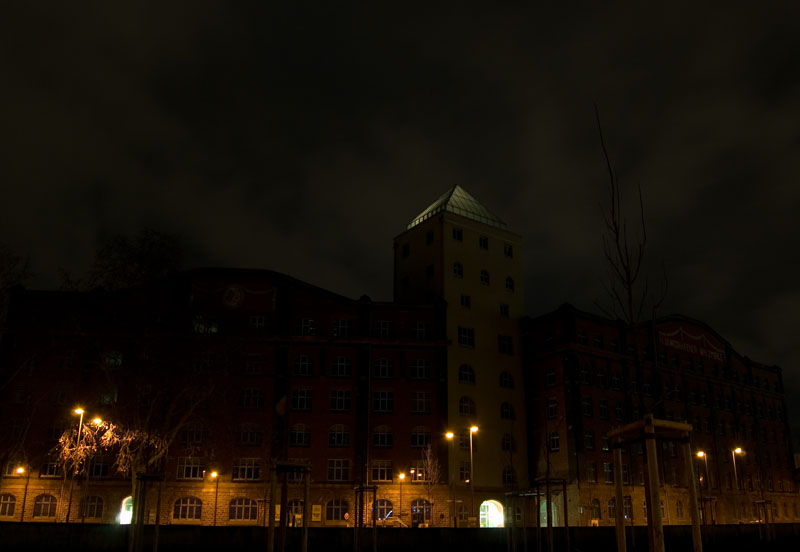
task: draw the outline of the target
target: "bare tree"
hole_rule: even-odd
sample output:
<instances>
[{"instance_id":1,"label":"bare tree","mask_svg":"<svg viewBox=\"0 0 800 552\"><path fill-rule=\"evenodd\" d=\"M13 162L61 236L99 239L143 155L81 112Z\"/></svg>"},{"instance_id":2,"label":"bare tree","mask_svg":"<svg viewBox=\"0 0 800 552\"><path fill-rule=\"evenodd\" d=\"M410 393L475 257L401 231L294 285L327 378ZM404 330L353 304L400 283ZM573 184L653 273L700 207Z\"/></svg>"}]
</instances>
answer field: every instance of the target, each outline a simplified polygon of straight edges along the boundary
<instances>
[{"instance_id":1,"label":"bare tree","mask_svg":"<svg viewBox=\"0 0 800 552\"><path fill-rule=\"evenodd\" d=\"M428 502L431 503L432 492L435 486L439 484L441 476L441 467L439 463L437 455L434 453L430 444L422 451L422 468L424 471L424 478L423 480L427 490Z\"/></svg>"},{"instance_id":2,"label":"bare tree","mask_svg":"<svg viewBox=\"0 0 800 552\"><path fill-rule=\"evenodd\" d=\"M647 231L641 185L637 184L638 215L636 223L629 226L628 219L622 199L621 186L607 150L597 105L595 105L596 120L603 154L608 174L608 204L603 211L604 222L603 251L609 275L603 283L611 302L610 307L605 307L598 302L597 306L610 318L621 318L629 327L633 327L641 321L646 303L650 301L653 315L666 296L667 284L666 271L661 267L664 272L660 289L654 294L650 291L648 278L642 273L647 241Z\"/></svg>"}]
</instances>

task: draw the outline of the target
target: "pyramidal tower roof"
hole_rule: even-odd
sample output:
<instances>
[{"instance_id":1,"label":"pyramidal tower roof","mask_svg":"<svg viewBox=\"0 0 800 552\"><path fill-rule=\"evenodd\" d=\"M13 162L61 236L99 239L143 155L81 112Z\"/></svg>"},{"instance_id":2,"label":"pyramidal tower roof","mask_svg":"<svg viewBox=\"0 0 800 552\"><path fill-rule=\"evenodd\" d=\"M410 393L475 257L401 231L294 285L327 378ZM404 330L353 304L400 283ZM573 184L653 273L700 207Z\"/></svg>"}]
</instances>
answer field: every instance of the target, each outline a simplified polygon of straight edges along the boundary
<instances>
[{"instance_id":1,"label":"pyramidal tower roof","mask_svg":"<svg viewBox=\"0 0 800 552\"><path fill-rule=\"evenodd\" d=\"M506 229L507 224L490 211L460 186L456 185L441 196L423 211L408 224L407 229L410 229L438 213L446 211L501 229Z\"/></svg>"}]
</instances>

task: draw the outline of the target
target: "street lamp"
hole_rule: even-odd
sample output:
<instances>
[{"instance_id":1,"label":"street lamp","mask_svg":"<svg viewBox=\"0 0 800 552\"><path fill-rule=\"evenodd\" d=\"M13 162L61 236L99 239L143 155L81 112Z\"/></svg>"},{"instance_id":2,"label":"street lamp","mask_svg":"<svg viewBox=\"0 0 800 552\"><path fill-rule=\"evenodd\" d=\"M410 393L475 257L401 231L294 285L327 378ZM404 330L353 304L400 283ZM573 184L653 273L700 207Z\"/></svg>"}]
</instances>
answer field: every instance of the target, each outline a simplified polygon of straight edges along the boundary
<instances>
[{"instance_id":1,"label":"street lamp","mask_svg":"<svg viewBox=\"0 0 800 552\"><path fill-rule=\"evenodd\" d=\"M738 478L736 464L736 455L739 454L739 455L743 454L743 449L740 447L736 447L731 450L733 467L734 475L734 479L737 492L739 489ZM734 508L736 512L739 512L739 508L736 503L736 499L734 499ZM744 516L744 511L740 513Z\"/></svg>"},{"instance_id":2,"label":"street lamp","mask_svg":"<svg viewBox=\"0 0 800 552\"><path fill-rule=\"evenodd\" d=\"M14 470L17 475L21 476L27 472L27 474L22 503L19 523L24 522L24 517L27 495L30 478L30 470L26 470L26 468L22 466L19 466Z\"/></svg>"},{"instance_id":3,"label":"street lamp","mask_svg":"<svg viewBox=\"0 0 800 552\"><path fill-rule=\"evenodd\" d=\"M73 413L79 415L79 420L77 436L74 452L77 452L80 446L83 421L85 411L81 406L73 410ZM69 495L68 505L65 522L69 524L71 511L73 492L74 478L78 470L78 464L75 462L75 469L70 480Z\"/></svg>"},{"instance_id":4,"label":"street lamp","mask_svg":"<svg viewBox=\"0 0 800 552\"><path fill-rule=\"evenodd\" d=\"M450 484L452 507L452 513L453 527L456 529L457 525L456 504L454 482L454 463L455 461L453 452L454 434L452 431L448 431L445 435L450 444Z\"/></svg>"},{"instance_id":5,"label":"street lamp","mask_svg":"<svg viewBox=\"0 0 800 552\"><path fill-rule=\"evenodd\" d=\"M400 472L399 476L400 482L400 503L399 518L402 522L403 506L403 482L406 476L405 473Z\"/></svg>"},{"instance_id":6,"label":"street lamp","mask_svg":"<svg viewBox=\"0 0 800 552\"><path fill-rule=\"evenodd\" d=\"M708 496L709 486L708 456L704 451L700 450L696 454L698 458L702 458L705 463L705 487L706 493ZM706 523L706 501L701 495L701 501L703 522L704 526Z\"/></svg>"},{"instance_id":7,"label":"street lamp","mask_svg":"<svg viewBox=\"0 0 800 552\"><path fill-rule=\"evenodd\" d=\"M474 481L475 477L474 472L473 441L473 434L477 432L479 428L476 426L472 426L469 428L470 448L470 477L471 499L471 516L474 520L475 516L475 510Z\"/></svg>"},{"instance_id":8,"label":"street lamp","mask_svg":"<svg viewBox=\"0 0 800 552\"><path fill-rule=\"evenodd\" d=\"M213 521L213 526L216 526L217 516L218 494L218 489L219 483L218 472L213 470L210 474L210 478L215 482L215 493Z\"/></svg>"}]
</instances>

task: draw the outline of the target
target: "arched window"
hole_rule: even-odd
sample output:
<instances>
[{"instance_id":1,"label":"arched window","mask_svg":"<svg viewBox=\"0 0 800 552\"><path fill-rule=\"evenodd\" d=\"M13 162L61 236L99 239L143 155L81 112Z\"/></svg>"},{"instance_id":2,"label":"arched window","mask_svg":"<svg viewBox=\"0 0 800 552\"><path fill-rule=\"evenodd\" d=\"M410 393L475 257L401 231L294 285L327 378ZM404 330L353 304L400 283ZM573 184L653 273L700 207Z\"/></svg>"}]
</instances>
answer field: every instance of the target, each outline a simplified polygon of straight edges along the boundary
<instances>
[{"instance_id":1,"label":"arched window","mask_svg":"<svg viewBox=\"0 0 800 552\"><path fill-rule=\"evenodd\" d=\"M238 497L231 500L229 504L229 520L257 520L258 512L258 507L256 501L245 497Z\"/></svg>"},{"instance_id":2,"label":"arched window","mask_svg":"<svg viewBox=\"0 0 800 552\"><path fill-rule=\"evenodd\" d=\"M98 496L86 496L81 502L81 511L82 517L89 518L102 518L103 512L103 499Z\"/></svg>"},{"instance_id":3,"label":"arched window","mask_svg":"<svg viewBox=\"0 0 800 552\"><path fill-rule=\"evenodd\" d=\"M346 426L341 424L337 424L330 427L329 432L329 447L349 447L349 432Z\"/></svg>"},{"instance_id":4,"label":"arched window","mask_svg":"<svg viewBox=\"0 0 800 552\"><path fill-rule=\"evenodd\" d=\"M471 365L466 364L462 364L459 368L459 383L475 384L475 373Z\"/></svg>"},{"instance_id":5,"label":"arched window","mask_svg":"<svg viewBox=\"0 0 800 552\"><path fill-rule=\"evenodd\" d=\"M5 493L6 494L0 494L0 517L5 516L13 516L15 509L15 504L16 500L14 495L9 494Z\"/></svg>"},{"instance_id":6,"label":"arched window","mask_svg":"<svg viewBox=\"0 0 800 552\"><path fill-rule=\"evenodd\" d=\"M201 519L202 501L195 497L183 497L183 498L176 500L174 504L173 519L180 520L197 520Z\"/></svg>"},{"instance_id":7,"label":"arched window","mask_svg":"<svg viewBox=\"0 0 800 552\"><path fill-rule=\"evenodd\" d=\"M417 526L422 523L429 523L431 519L431 503L424 499L417 499L411 502L411 518L412 526Z\"/></svg>"},{"instance_id":8,"label":"arched window","mask_svg":"<svg viewBox=\"0 0 800 552\"><path fill-rule=\"evenodd\" d=\"M393 445L393 435L390 427L386 425L380 425L375 428L373 432L373 446L377 448L391 448Z\"/></svg>"},{"instance_id":9,"label":"arched window","mask_svg":"<svg viewBox=\"0 0 800 552\"><path fill-rule=\"evenodd\" d=\"M467 416L476 417L476 406L475 402L470 397L462 396L459 400L459 414L462 416Z\"/></svg>"},{"instance_id":10,"label":"arched window","mask_svg":"<svg viewBox=\"0 0 800 552\"><path fill-rule=\"evenodd\" d=\"M615 519L616 515L616 513L615 498L611 498L608 502L608 517L611 519Z\"/></svg>"},{"instance_id":11,"label":"arched window","mask_svg":"<svg viewBox=\"0 0 800 552\"><path fill-rule=\"evenodd\" d=\"M508 466L503 469L502 475L503 485L514 485L516 481L516 476L513 467Z\"/></svg>"},{"instance_id":12,"label":"arched window","mask_svg":"<svg viewBox=\"0 0 800 552\"><path fill-rule=\"evenodd\" d=\"M33 517L37 518L40 517L56 517L57 499L52 495L47 494L37 495L34 501L34 508Z\"/></svg>"},{"instance_id":13,"label":"arched window","mask_svg":"<svg viewBox=\"0 0 800 552\"><path fill-rule=\"evenodd\" d=\"M425 426L417 426L412 429L411 438L411 446L415 448L422 448L426 447L430 444L431 440L431 433L429 428Z\"/></svg>"},{"instance_id":14,"label":"arched window","mask_svg":"<svg viewBox=\"0 0 800 552\"><path fill-rule=\"evenodd\" d=\"M507 277L505 281L505 287L507 291L513 292L515 288L514 280L510 277Z\"/></svg>"},{"instance_id":15,"label":"arched window","mask_svg":"<svg viewBox=\"0 0 800 552\"><path fill-rule=\"evenodd\" d=\"M386 499L377 499L373 504L373 515L375 519L379 521L384 520L393 515L393 506L392 502Z\"/></svg>"},{"instance_id":16,"label":"arched window","mask_svg":"<svg viewBox=\"0 0 800 552\"><path fill-rule=\"evenodd\" d=\"M453 273L455 277L459 278L463 278L463 267L461 263L455 262L453 265Z\"/></svg>"},{"instance_id":17,"label":"arched window","mask_svg":"<svg viewBox=\"0 0 800 552\"><path fill-rule=\"evenodd\" d=\"M326 506L326 519L329 521L343 521L345 513L348 511L348 504L345 500L339 499L331 499Z\"/></svg>"},{"instance_id":18,"label":"arched window","mask_svg":"<svg viewBox=\"0 0 800 552\"><path fill-rule=\"evenodd\" d=\"M507 371L503 371L500 375L500 386L503 388L515 388L514 380L513 376Z\"/></svg>"},{"instance_id":19,"label":"arched window","mask_svg":"<svg viewBox=\"0 0 800 552\"><path fill-rule=\"evenodd\" d=\"M515 420L515 412L512 404L504 401L501 405L501 409L500 413L501 419Z\"/></svg>"},{"instance_id":20,"label":"arched window","mask_svg":"<svg viewBox=\"0 0 800 552\"><path fill-rule=\"evenodd\" d=\"M601 507L599 500L595 498L592 500L591 507L591 515L592 519L602 519Z\"/></svg>"}]
</instances>

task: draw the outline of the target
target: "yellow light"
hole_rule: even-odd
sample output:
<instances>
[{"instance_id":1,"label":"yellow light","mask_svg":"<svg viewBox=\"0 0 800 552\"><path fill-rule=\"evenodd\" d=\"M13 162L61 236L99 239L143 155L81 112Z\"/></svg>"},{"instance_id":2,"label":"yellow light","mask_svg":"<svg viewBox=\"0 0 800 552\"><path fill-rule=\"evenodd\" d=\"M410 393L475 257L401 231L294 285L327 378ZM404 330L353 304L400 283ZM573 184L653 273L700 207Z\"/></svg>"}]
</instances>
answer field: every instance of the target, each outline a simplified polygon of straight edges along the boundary
<instances>
[{"instance_id":1,"label":"yellow light","mask_svg":"<svg viewBox=\"0 0 800 552\"><path fill-rule=\"evenodd\" d=\"M698 450L697 455L699 458L703 458L705 456L705 452L703 451L699 451Z\"/></svg>"},{"instance_id":2,"label":"yellow light","mask_svg":"<svg viewBox=\"0 0 800 552\"><path fill-rule=\"evenodd\" d=\"M738 454L742 454L743 452L742 448L741 447L737 447L734 449L734 453Z\"/></svg>"},{"instance_id":3,"label":"yellow light","mask_svg":"<svg viewBox=\"0 0 800 552\"><path fill-rule=\"evenodd\" d=\"M473 426L469 428L471 433L475 433L477 432L479 428L477 426Z\"/></svg>"},{"instance_id":4,"label":"yellow light","mask_svg":"<svg viewBox=\"0 0 800 552\"><path fill-rule=\"evenodd\" d=\"M405 479L405 473L400 473L399 476L399 478L401 481Z\"/></svg>"},{"instance_id":5,"label":"yellow light","mask_svg":"<svg viewBox=\"0 0 800 552\"><path fill-rule=\"evenodd\" d=\"M17 467L15 471L18 474L22 474L25 472L25 468L20 466L21 467Z\"/></svg>"},{"instance_id":6,"label":"yellow light","mask_svg":"<svg viewBox=\"0 0 800 552\"><path fill-rule=\"evenodd\" d=\"M445 436L448 440L452 440L454 437L454 433L449 431L445 434Z\"/></svg>"},{"instance_id":7,"label":"yellow light","mask_svg":"<svg viewBox=\"0 0 800 552\"><path fill-rule=\"evenodd\" d=\"M100 418L94 418L92 421L93 424L98 425L102 424L103 422L104 421Z\"/></svg>"},{"instance_id":8,"label":"yellow light","mask_svg":"<svg viewBox=\"0 0 800 552\"><path fill-rule=\"evenodd\" d=\"M213 479L217 478L218 474L216 471L212 471L210 475L211 478Z\"/></svg>"},{"instance_id":9,"label":"yellow light","mask_svg":"<svg viewBox=\"0 0 800 552\"><path fill-rule=\"evenodd\" d=\"M78 415L80 415L84 414L85 410L82 408L76 408L73 412Z\"/></svg>"}]
</instances>

